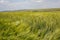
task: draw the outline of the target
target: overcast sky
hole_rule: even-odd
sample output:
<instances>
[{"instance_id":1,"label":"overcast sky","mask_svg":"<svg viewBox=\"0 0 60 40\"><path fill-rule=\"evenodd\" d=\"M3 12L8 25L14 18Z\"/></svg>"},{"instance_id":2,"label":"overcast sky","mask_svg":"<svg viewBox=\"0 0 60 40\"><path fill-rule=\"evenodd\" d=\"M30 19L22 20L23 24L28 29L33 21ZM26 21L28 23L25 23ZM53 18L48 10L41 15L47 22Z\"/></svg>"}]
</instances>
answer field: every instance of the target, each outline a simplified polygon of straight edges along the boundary
<instances>
[{"instance_id":1,"label":"overcast sky","mask_svg":"<svg viewBox=\"0 0 60 40\"><path fill-rule=\"evenodd\" d=\"M33 9L46 8L60 8L60 0L0 0L0 11L12 10L16 10L27 9Z\"/></svg>"}]
</instances>

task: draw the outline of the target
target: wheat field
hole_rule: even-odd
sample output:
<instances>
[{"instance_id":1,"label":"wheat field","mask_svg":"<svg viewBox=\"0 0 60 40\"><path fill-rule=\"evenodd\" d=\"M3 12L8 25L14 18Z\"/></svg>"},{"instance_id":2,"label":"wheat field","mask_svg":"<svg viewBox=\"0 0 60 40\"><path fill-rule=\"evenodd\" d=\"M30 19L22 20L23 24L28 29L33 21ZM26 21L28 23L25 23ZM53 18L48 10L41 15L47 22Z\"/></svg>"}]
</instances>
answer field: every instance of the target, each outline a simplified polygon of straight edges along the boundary
<instances>
[{"instance_id":1,"label":"wheat field","mask_svg":"<svg viewBox=\"0 0 60 40\"><path fill-rule=\"evenodd\" d=\"M26 11L22 12L16 12L18 11L14 12L0 12L0 40L60 40L60 11L48 12L26 12L28 11L24 12Z\"/></svg>"}]
</instances>

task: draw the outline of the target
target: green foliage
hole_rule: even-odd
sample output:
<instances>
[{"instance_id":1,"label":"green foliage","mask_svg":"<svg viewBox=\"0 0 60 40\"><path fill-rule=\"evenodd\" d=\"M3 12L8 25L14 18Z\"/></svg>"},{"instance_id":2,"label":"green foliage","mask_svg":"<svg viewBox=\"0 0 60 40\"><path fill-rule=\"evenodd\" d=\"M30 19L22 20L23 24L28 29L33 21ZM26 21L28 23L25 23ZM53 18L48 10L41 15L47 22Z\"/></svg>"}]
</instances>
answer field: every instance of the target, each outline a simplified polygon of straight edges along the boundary
<instances>
[{"instance_id":1,"label":"green foliage","mask_svg":"<svg viewBox=\"0 0 60 40\"><path fill-rule=\"evenodd\" d=\"M58 11L54 12L0 12L0 40L60 40L60 13L59 15L60 12Z\"/></svg>"}]
</instances>

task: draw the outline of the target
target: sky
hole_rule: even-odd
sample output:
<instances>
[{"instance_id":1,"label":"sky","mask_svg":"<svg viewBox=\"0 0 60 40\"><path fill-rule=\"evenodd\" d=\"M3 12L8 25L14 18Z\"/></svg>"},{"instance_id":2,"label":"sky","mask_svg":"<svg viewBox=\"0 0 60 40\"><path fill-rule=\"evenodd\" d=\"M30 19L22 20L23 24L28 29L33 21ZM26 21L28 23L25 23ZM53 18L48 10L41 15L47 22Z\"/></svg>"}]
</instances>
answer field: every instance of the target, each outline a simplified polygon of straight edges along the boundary
<instances>
[{"instance_id":1,"label":"sky","mask_svg":"<svg viewBox=\"0 0 60 40\"><path fill-rule=\"evenodd\" d=\"M13 10L17 10L30 9L36 9L49 8L60 8L60 0L0 0L0 11Z\"/></svg>"}]
</instances>

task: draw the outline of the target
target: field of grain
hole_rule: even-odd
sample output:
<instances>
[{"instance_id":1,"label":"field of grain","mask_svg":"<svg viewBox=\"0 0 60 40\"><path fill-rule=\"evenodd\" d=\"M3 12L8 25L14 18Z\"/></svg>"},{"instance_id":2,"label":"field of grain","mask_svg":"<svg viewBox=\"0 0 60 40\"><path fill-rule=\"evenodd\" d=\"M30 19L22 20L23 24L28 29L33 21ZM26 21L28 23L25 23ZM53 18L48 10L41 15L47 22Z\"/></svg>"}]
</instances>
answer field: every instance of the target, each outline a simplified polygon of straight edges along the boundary
<instances>
[{"instance_id":1,"label":"field of grain","mask_svg":"<svg viewBox=\"0 0 60 40\"><path fill-rule=\"evenodd\" d=\"M60 11L46 12L26 12L28 11L24 12L26 11L22 12L19 12L15 11L17 12L0 12L0 40L60 40Z\"/></svg>"}]
</instances>

